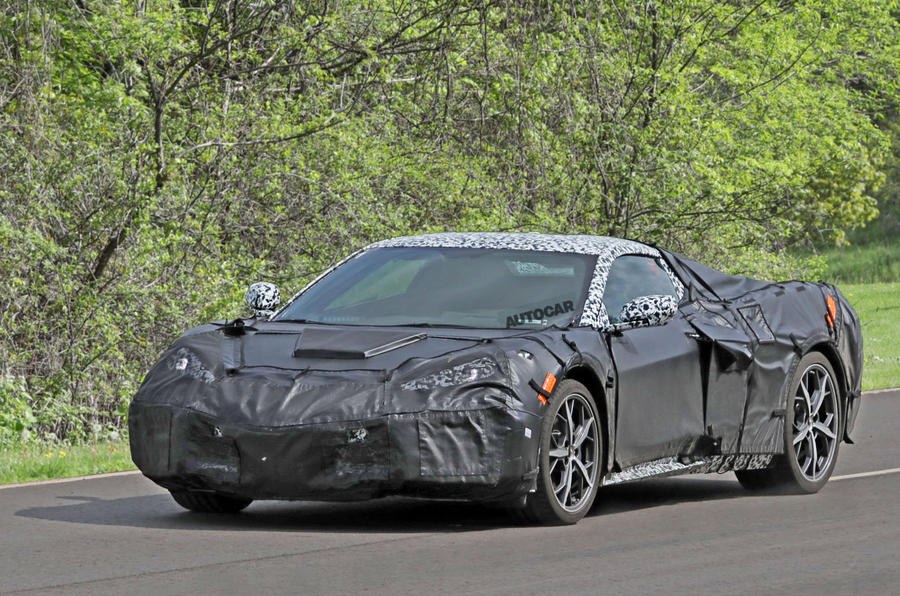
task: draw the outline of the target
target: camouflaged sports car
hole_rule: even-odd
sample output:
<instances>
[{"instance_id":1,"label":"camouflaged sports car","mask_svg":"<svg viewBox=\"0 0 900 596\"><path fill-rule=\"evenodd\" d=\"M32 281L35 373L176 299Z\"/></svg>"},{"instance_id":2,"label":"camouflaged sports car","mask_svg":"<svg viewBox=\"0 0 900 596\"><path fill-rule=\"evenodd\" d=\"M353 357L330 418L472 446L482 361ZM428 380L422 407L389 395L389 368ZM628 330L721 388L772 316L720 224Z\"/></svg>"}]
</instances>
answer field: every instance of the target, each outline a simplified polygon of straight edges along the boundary
<instances>
[{"instance_id":1,"label":"camouflaged sports car","mask_svg":"<svg viewBox=\"0 0 900 596\"><path fill-rule=\"evenodd\" d=\"M350 500L394 494L498 502L543 523L574 523L587 513L601 486L656 476L697 472L735 472L744 487L816 492L826 483L835 465L840 442L848 439L860 403L861 335L857 316L834 285L796 281L772 283L727 275L670 252L633 241L605 237L499 233L446 233L390 239L365 247L319 277L278 310L278 288L254 283L247 296L255 317L202 325L183 334L150 371L131 405L129 420L132 458L145 475L170 491L177 502L194 511L238 512L255 499Z\"/></svg>"}]
</instances>

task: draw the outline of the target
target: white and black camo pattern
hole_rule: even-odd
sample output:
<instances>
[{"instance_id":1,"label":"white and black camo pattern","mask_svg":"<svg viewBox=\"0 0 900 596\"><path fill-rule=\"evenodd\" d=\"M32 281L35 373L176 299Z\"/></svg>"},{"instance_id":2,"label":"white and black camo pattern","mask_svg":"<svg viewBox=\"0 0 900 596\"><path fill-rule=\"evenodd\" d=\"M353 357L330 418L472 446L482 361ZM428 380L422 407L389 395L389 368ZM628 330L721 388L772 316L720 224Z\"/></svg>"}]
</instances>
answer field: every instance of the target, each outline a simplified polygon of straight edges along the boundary
<instances>
[{"instance_id":1,"label":"white and black camo pattern","mask_svg":"<svg viewBox=\"0 0 900 596\"><path fill-rule=\"evenodd\" d=\"M280 291L277 285L267 282L257 282L250 286L245 296L245 299L256 317L270 317L274 312L280 302Z\"/></svg>"},{"instance_id":2,"label":"white and black camo pattern","mask_svg":"<svg viewBox=\"0 0 900 596\"><path fill-rule=\"evenodd\" d=\"M470 232L449 232L392 238L368 245L364 250L386 247L419 247L479 248L544 251L596 255L597 261L590 283L587 297L579 325L606 329L609 325L609 318L602 300L608 273L613 262L619 256L633 254L660 257L659 251L651 247L634 241L602 236L584 235L558 235L531 233ZM660 261L662 267L673 282L680 300L684 293L684 286L667 265Z\"/></svg>"},{"instance_id":3,"label":"white and black camo pattern","mask_svg":"<svg viewBox=\"0 0 900 596\"><path fill-rule=\"evenodd\" d=\"M669 457L640 464L627 468L619 472L612 472L603 477L601 484L605 486L648 478L691 473L723 473L737 470L762 469L770 466L774 456L770 454L739 454L735 455L722 455L708 456L696 461L684 463L676 457Z\"/></svg>"},{"instance_id":4,"label":"white and black camo pattern","mask_svg":"<svg viewBox=\"0 0 900 596\"><path fill-rule=\"evenodd\" d=\"M705 458L705 465L697 468L692 468L691 473L724 473L737 470L741 470L762 469L770 467L774 458L774 454L736 454L732 455L718 455Z\"/></svg>"},{"instance_id":5,"label":"white and black camo pattern","mask_svg":"<svg viewBox=\"0 0 900 596\"><path fill-rule=\"evenodd\" d=\"M431 390L438 387L445 388L459 385L493 375L498 365L490 358L484 357L476 360L445 369L418 379L401 384L402 390Z\"/></svg>"},{"instance_id":6,"label":"white and black camo pattern","mask_svg":"<svg viewBox=\"0 0 900 596\"><path fill-rule=\"evenodd\" d=\"M638 327L658 325L671 318L677 310L678 304L675 298L670 295L653 295L634 299L624 305L619 318L623 322L612 326L616 328L625 326L630 327Z\"/></svg>"},{"instance_id":7,"label":"white and black camo pattern","mask_svg":"<svg viewBox=\"0 0 900 596\"><path fill-rule=\"evenodd\" d=\"M192 377L207 384L212 383L215 379L214 374L205 367L197 355L185 347L180 347L172 354L167 358L167 364L170 370L177 371Z\"/></svg>"}]
</instances>

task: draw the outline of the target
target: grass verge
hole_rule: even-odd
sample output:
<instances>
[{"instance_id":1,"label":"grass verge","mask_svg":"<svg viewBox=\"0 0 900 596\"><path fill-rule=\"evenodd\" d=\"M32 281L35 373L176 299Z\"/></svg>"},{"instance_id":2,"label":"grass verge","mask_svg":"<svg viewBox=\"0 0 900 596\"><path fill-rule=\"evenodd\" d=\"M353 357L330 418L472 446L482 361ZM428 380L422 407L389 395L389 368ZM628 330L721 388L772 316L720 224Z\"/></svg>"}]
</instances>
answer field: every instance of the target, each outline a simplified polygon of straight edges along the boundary
<instances>
[{"instance_id":1,"label":"grass verge","mask_svg":"<svg viewBox=\"0 0 900 596\"><path fill-rule=\"evenodd\" d=\"M128 440L121 440L74 446L34 444L0 450L0 484L18 483L35 480L60 478L136 469L131 460Z\"/></svg>"},{"instance_id":2,"label":"grass verge","mask_svg":"<svg viewBox=\"0 0 900 596\"><path fill-rule=\"evenodd\" d=\"M863 390L900 387L900 282L893 283L883 283L844 285L839 286L842 292L857 312L861 321L863 340L864 361L863 370Z\"/></svg>"},{"instance_id":3,"label":"grass verge","mask_svg":"<svg viewBox=\"0 0 900 596\"><path fill-rule=\"evenodd\" d=\"M835 284L872 284L890 282L900 282L900 242L894 241L881 241L870 243L823 250L818 253L825 259L825 270L823 274L823 279Z\"/></svg>"}]
</instances>

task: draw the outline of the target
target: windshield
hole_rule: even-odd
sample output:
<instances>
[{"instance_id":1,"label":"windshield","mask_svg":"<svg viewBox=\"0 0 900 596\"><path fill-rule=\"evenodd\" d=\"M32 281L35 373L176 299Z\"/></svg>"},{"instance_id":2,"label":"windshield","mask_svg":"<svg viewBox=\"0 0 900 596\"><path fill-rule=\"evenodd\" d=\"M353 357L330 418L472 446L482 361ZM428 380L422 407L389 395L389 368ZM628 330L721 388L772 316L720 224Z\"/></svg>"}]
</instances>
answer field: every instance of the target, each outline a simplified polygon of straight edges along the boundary
<instances>
[{"instance_id":1,"label":"windshield","mask_svg":"<svg viewBox=\"0 0 900 596\"><path fill-rule=\"evenodd\" d=\"M385 326L424 325L493 328L538 328L552 325L565 326L579 319L596 256L547 252L468 248L393 247L370 250L338 267L285 307L275 320L301 320L311 322Z\"/></svg>"}]
</instances>

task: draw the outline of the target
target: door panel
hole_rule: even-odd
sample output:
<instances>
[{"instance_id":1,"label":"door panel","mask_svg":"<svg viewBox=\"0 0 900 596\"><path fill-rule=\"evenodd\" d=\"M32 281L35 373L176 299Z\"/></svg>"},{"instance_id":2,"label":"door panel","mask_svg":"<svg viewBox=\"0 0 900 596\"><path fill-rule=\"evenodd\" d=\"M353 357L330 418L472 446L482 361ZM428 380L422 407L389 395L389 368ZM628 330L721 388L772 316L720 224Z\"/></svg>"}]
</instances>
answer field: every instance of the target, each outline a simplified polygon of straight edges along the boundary
<instances>
[{"instance_id":1,"label":"door panel","mask_svg":"<svg viewBox=\"0 0 900 596\"><path fill-rule=\"evenodd\" d=\"M663 326L630 329L610 336L610 347L617 370L617 412L616 461L621 468L668 456L675 456L686 453L704 433L703 393L698 342L690 335L694 330L679 313Z\"/></svg>"},{"instance_id":2,"label":"door panel","mask_svg":"<svg viewBox=\"0 0 900 596\"><path fill-rule=\"evenodd\" d=\"M767 343L771 341L773 335L758 306L744 307L748 314L742 315L731 305L696 300L682 307L686 320L693 326L697 333L702 352L707 355L704 360L706 405L705 428L716 441L723 454L740 453L740 440L746 403L750 391L749 378L749 367L756 366L755 353L760 341ZM759 331L751 331L750 321Z\"/></svg>"}]
</instances>

